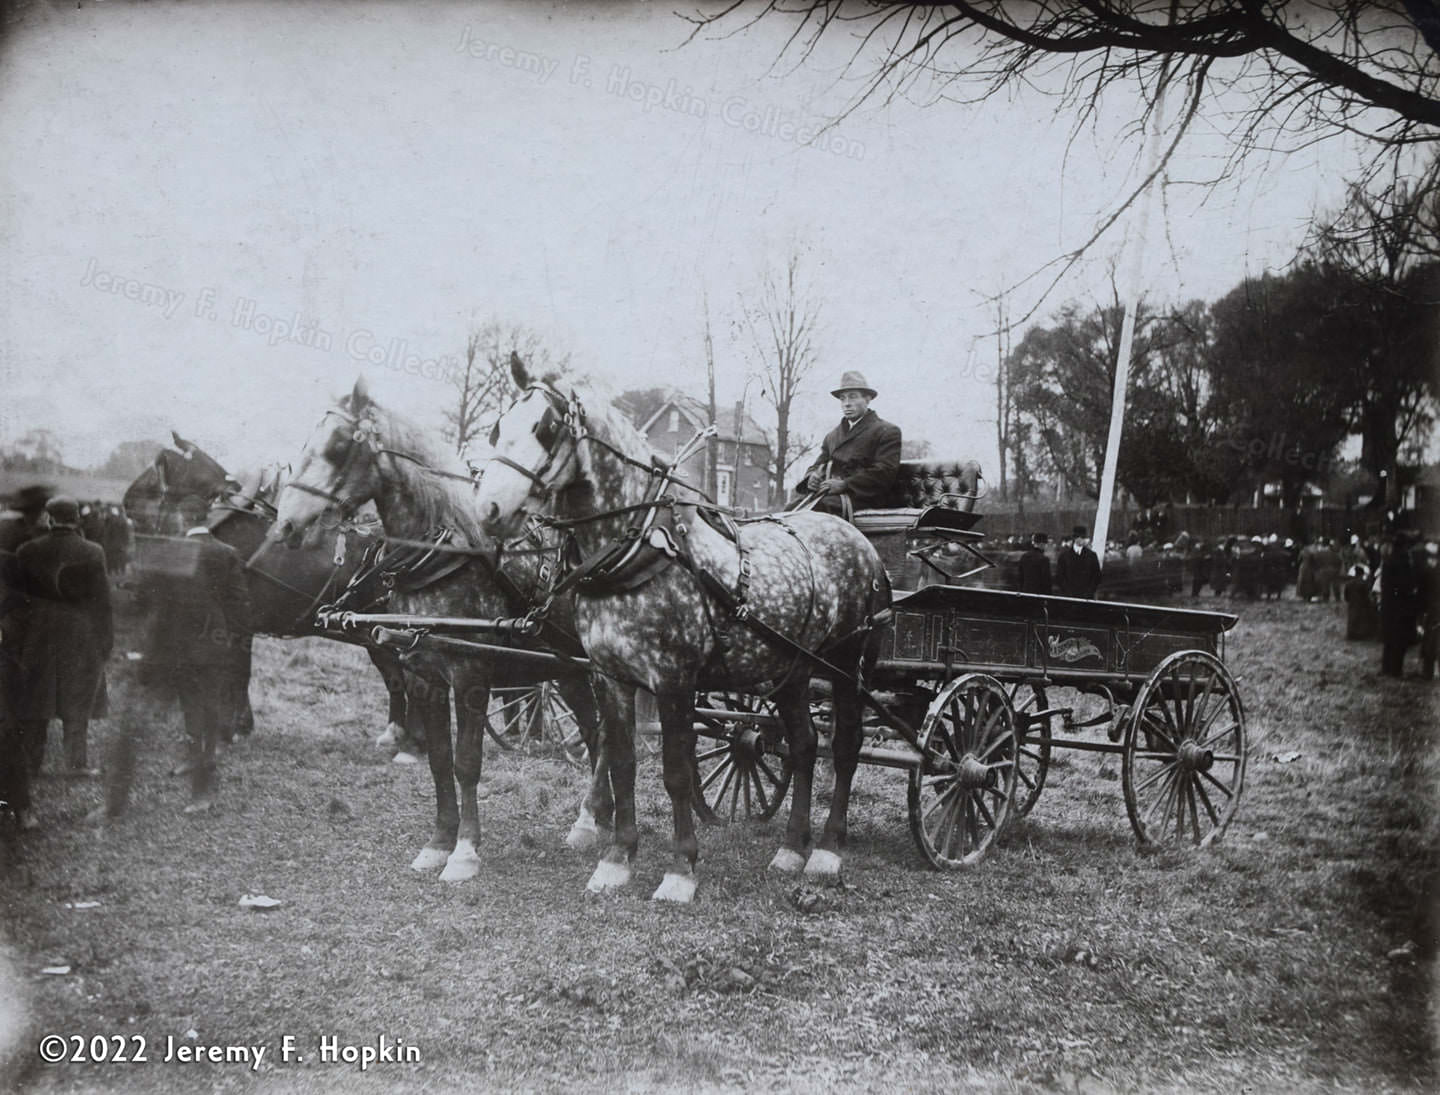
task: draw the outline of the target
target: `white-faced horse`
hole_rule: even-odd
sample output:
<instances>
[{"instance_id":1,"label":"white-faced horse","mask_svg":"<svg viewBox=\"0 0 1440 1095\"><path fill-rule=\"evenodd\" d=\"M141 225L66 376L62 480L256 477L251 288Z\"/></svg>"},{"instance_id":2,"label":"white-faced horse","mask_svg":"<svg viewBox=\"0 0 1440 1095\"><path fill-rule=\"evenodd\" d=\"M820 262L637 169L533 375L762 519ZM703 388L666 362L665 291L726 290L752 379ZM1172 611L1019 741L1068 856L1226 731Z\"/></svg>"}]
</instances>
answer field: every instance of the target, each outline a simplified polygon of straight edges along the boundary
<instances>
[{"instance_id":1,"label":"white-faced horse","mask_svg":"<svg viewBox=\"0 0 1440 1095\"><path fill-rule=\"evenodd\" d=\"M673 858L655 899L687 902L693 897L698 850L690 804L694 698L699 688L771 693L786 730L794 774L791 809L783 844L770 865L779 871L838 877L850 791L860 749L860 673L891 600L887 576L875 549L852 525L836 517L807 511L732 524L691 490L676 485L643 438L616 409L589 392L531 379L517 358L511 368L522 394L496 425L476 499L491 535L510 535L532 515L554 512L556 523L571 530L583 561L565 580L576 589L575 626L586 653L605 676L652 691L657 696L663 736L664 784L671 799L674 823ZM592 891L626 885L638 839L634 807L633 712L611 708L601 696L601 725L615 799L615 837L589 880ZM812 780L817 741L809 716L809 680L817 671L832 680L836 788L824 833L812 850L810 823Z\"/></svg>"},{"instance_id":2,"label":"white-faced horse","mask_svg":"<svg viewBox=\"0 0 1440 1095\"><path fill-rule=\"evenodd\" d=\"M368 502L374 503L387 539L432 543L434 550L412 550L403 568L392 572L391 611L414 615L493 618L521 616L545 591L544 559L534 553L500 555L500 541L483 532L474 505L472 477L459 458L400 416L376 404L359 381L350 394L326 414L297 461L278 499L273 537L293 544L317 519L349 516ZM480 829L476 793L482 763L483 735L491 685L529 684L512 667L492 665L471 655L420 649L406 656L407 669L434 684L424 715L429 759L437 794L436 833L411 864L418 871L444 865L442 880L461 881L478 874ZM590 798L571 840L582 838L587 815L608 821L609 783L602 763L596 764L594 698L584 677L557 682L586 737L596 774ZM447 689L454 697L456 732L452 759ZM564 622L550 621L558 634L564 632ZM461 792L457 812L456 779Z\"/></svg>"}]
</instances>

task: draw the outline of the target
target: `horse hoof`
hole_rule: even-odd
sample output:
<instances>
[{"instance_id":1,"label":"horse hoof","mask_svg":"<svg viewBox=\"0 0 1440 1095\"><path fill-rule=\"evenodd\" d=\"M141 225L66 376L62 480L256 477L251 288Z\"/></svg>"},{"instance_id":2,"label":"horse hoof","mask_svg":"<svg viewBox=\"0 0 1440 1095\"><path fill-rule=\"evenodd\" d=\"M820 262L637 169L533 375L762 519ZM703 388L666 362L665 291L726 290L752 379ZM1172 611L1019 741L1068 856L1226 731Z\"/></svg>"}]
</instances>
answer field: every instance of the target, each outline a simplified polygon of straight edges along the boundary
<instances>
[{"instance_id":1,"label":"horse hoof","mask_svg":"<svg viewBox=\"0 0 1440 1095\"><path fill-rule=\"evenodd\" d=\"M567 846L574 851L590 851L599 845L599 834L598 829L592 821L587 827L577 820L570 829L566 839Z\"/></svg>"},{"instance_id":2,"label":"horse hoof","mask_svg":"<svg viewBox=\"0 0 1440 1095\"><path fill-rule=\"evenodd\" d=\"M382 749L393 748L405 731L397 724L391 721L375 740L375 747Z\"/></svg>"},{"instance_id":3,"label":"horse hoof","mask_svg":"<svg viewBox=\"0 0 1440 1095\"><path fill-rule=\"evenodd\" d=\"M445 867L440 876L441 881L451 883L467 881L478 875L480 868L480 860L473 845L468 841L461 841L447 859Z\"/></svg>"},{"instance_id":4,"label":"horse hoof","mask_svg":"<svg viewBox=\"0 0 1440 1095\"><path fill-rule=\"evenodd\" d=\"M800 871L805 865L804 857L800 853L788 848L783 847L777 851L769 865L769 869L775 871L786 874L794 874Z\"/></svg>"},{"instance_id":5,"label":"horse hoof","mask_svg":"<svg viewBox=\"0 0 1440 1095\"><path fill-rule=\"evenodd\" d=\"M697 884L693 875L667 872L659 886L652 896L653 901L664 901L681 904L689 904L693 899Z\"/></svg>"},{"instance_id":6,"label":"horse hoof","mask_svg":"<svg viewBox=\"0 0 1440 1095\"><path fill-rule=\"evenodd\" d=\"M586 887L588 892L597 893L604 893L622 888L630 882L631 872L628 864L602 859L597 865Z\"/></svg>"},{"instance_id":7,"label":"horse hoof","mask_svg":"<svg viewBox=\"0 0 1440 1095\"><path fill-rule=\"evenodd\" d=\"M412 870L423 872L427 872L446 865L450 854L447 850L427 846L420 851L410 865Z\"/></svg>"},{"instance_id":8,"label":"horse hoof","mask_svg":"<svg viewBox=\"0 0 1440 1095\"><path fill-rule=\"evenodd\" d=\"M839 880L841 872L841 858L833 852L817 848L813 850L806 864L804 873L808 877L833 880Z\"/></svg>"},{"instance_id":9,"label":"horse hoof","mask_svg":"<svg viewBox=\"0 0 1440 1095\"><path fill-rule=\"evenodd\" d=\"M419 763L419 758L414 754L407 751L402 751L395 754L392 760L392 764L403 765L414 765Z\"/></svg>"}]
</instances>

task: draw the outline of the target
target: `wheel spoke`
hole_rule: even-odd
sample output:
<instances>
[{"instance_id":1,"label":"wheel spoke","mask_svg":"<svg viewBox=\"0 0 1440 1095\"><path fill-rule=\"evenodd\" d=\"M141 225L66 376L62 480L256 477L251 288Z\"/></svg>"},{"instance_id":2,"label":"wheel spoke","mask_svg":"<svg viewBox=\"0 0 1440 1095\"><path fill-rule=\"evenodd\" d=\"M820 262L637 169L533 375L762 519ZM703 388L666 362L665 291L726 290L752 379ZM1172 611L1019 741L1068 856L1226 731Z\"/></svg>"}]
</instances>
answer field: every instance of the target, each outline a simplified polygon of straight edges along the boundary
<instances>
[{"instance_id":1,"label":"wheel spoke","mask_svg":"<svg viewBox=\"0 0 1440 1095\"><path fill-rule=\"evenodd\" d=\"M1196 779L1193 783L1193 794L1197 796L1204 806L1212 827L1220 825L1220 817L1204 787L1203 783Z\"/></svg>"},{"instance_id":2,"label":"wheel spoke","mask_svg":"<svg viewBox=\"0 0 1440 1095\"><path fill-rule=\"evenodd\" d=\"M1210 772L1202 772L1202 777L1213 785L1217 789L1229 799L1234 799L1234 792L1228 787L1222 783Z\"/></svg>"},{"instance_id":3,"label":"wheel spoke","mask_svg":"<svg viewBox=\"0 0 1440 1095\"><path fill-rule=\"evenodd\" d=\"M1173 766L1167 770L1168 778L1163 789L1152 803L1142 818L1142 822L1148 825L1155 812L1164 804L1168 815L1168 800L1173 797L1178 787L1178 767Z\"/></svg>"},{"instance_id":4,"label":"wheel spoke","mask_svg":"<svg viewBox=\"0 0 1440 1095\"><path fill-rule=\"evenodd\" d=\"M702 778L701 789L702 793L710 788L716 780L724 774L733 771L734 765L733 759L725 759L712 770L709 774Z\"/></svg>"},{"instance_id":5,"label":"wheel spoke","mask_svg":"<svg viewBox=\"0 0 1440 1095\"><path fill-rule=\"evenodd\" d=\"M1170 772L1174 770L1174 764L1166 763L1152 772L1143 779L1136 782L1134 788L1137 793L1146 789L1158 779ZM1136 754L1138 760L1141 754Z\"/></svg>"}]
</instances>

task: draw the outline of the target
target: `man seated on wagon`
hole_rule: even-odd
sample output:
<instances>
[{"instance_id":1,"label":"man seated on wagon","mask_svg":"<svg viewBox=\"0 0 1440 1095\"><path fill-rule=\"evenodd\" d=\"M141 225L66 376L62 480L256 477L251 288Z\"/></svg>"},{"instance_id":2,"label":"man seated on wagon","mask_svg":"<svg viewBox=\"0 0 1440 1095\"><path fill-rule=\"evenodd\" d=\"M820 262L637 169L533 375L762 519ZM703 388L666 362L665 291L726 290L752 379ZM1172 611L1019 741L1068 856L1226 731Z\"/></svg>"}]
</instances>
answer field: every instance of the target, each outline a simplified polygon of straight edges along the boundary
<instances>
[{"instance_id":1,"label":"man seated on wagon","mask_svg":"<svg viewBox=\"0 0 1440 1095\"><path fill-rule=\"evenodd\" d=\"M824 438L819 457L808 469L796 490L822 495L814 508L849 518L855 509L887 506L900 465L902 436L898 427L880 418L869 406L877 393L857 370L843 372L839 385L831 394L841 402L842 422Z\"/></svg>"}]
</instances>

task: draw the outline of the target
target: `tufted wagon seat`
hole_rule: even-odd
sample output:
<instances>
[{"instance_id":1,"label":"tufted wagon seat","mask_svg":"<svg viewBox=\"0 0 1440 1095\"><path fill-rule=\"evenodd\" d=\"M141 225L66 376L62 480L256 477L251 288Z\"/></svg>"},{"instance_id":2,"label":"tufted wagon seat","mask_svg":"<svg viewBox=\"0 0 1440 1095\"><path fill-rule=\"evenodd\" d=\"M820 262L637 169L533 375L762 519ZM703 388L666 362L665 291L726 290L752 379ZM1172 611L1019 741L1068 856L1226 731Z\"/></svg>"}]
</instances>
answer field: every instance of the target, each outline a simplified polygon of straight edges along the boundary
<instances>
[{"instance_id":1,"label":"tufted wagon seat","mask_svg":"<svg viewBox=\"0 0 1440 1095\"><path fill-rule=\"evenodd\" d=\"M980 466L974 461L928 459L902 461L890 494L884 506L860 510L856 514L894 514L898 519L907 510L912 519L923 509L936 505L967 512L972 511L980 477Z\"/></svg>"},{"instance_id":2,"label":"tufted wagon seat","mask_svg":"<svg viewBox=\"0 0 1440 1095\"><path fill-rule=\"evenodd\" d=\"M909 553L915 543L933 539L934 528L921 528L925 525L968 529L979 517L971 516L981 476L979 464L973 461L928 459L902 461L886 507L856 509L853 515L854 524L869 538L879 553L897 588L917 588L926 578L918 562ZM921 520L930 510L930 521Z\"/></svg>"}]
</instances>

